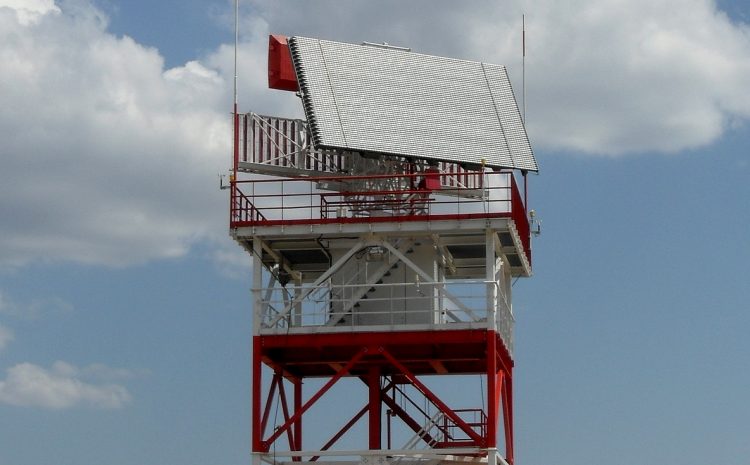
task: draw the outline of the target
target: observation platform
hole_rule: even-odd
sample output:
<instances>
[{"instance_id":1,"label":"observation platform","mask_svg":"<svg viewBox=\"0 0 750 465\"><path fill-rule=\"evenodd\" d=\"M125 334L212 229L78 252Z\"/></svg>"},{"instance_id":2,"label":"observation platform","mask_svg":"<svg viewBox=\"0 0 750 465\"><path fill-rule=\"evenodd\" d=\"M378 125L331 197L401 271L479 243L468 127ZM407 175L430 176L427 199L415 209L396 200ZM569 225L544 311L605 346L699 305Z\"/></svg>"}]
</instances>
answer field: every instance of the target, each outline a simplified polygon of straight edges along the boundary
<instances>
[{"instance_id":1,"label":"observation platform","mask_svg":"<svg viewBox=\"0 0 750 465\"><path fill-rule=\"evenodd\" d=\"M269 178L238 181L232 187L230 229L232 237L251 252L253 237L263 238L264 244L262 261L267 266L282 260L291 271L302 273L303 281L313 280L328 269L331 257L327 244L333 241L342 242L369 234L393 237L418 236L433 242L445 259L445 265L450 271L448 277L465 278L484 277L486 229L491 229L497 236L498 252L507 258L513 276L531 276L530 226L522 198L512 173L502 172L480 173L476 187L443 187L433 190L419 187L426 175L324 176L312 178Z\"/></svg>"},{"instance_id":2,"label":"observation platform","mask_svg":"<svg viewBox=\"0 0 750 465\"><path fill-rule=\"evenodd\" d=\"M264 344L279 344L267 354L269 365L274 360L298 360L292 341L303 341L299 354L305 357L303 346L336 346L338 356L349 356L348 340L356 341L352 347L362 347L357 338L376 333L379 340L400 339L410 344L410 336L420 333L460 356L462 350L475 350L465 342L477 337L483 341L469 357L475 365L462 358L454 360L435 354L436 365L423 362L411 368L420 373L462 370L473 373L481 367L481 349L489 334L497 334L507 354L512 354L511 277L531 276L529 225L520 192L511 172L472 173L476 179L471 187L446 187L439 173L359 176L323 176L312 178L268 178L237 181L232 186L231 234L254 258L257 267L269 270L268 283L254 281L255 335L264 335ZM302 376L325 376L341 361L328 361L324 353L313 356L326 361L315 366L301 358L297 368ZM450 341L458 334L464 349L453 348ZM421 350L419 344L410 349L401 346L397 351Z\"/></svg>"}]
</instances>

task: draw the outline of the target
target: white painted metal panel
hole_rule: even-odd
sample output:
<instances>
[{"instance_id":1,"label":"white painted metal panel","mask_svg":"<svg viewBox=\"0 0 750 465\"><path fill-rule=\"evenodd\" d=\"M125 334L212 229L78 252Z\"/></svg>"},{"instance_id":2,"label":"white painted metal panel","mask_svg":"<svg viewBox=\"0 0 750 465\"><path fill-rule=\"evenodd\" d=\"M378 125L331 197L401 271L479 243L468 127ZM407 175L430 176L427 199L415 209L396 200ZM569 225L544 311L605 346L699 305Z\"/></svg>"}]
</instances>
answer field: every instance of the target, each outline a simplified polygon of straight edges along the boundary
<instances>
[{"instance_id":1,"label":"white painted metal panel","mask_svg":"<svg viewBox=\"0 0 750 465\"><path fill-rule=\"evenodd\" d=\"M420 54L401 50L342 43L294 36L289 43L307 118L316 148L332 148L343 150L387 154L476 165L537 171L537 167L505 67L496 65Z\"/></svg>"}]
</instances>

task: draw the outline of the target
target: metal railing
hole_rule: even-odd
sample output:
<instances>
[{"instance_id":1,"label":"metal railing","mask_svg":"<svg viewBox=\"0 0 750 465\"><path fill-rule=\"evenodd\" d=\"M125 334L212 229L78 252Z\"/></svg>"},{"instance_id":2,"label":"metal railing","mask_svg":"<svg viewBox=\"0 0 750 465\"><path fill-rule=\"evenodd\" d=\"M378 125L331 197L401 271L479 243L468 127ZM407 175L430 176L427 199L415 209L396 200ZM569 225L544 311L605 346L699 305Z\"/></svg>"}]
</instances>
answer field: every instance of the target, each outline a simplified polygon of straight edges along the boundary
<instances>
[{"instance_id":1,"label":"metal railing","mask_svg":"<svg viewBox=\"0 0 750 465\"><path fill-rule=\"evenodd\" d=\"M266 221L266 218L256 209L251 200L234 186L232 186L231 201L231 212L232 218L236 218L236 221L243 222L259 222Z\"/></svg>"},{"instance_id":2,"label":"metal railing","mask_svg":"<svg viewBox=\"0 0 750 465\"><path fill-rule=\"evenodd\" d=\"M259 171L264 168L271 172L275 169L299 175L313 174L317 176L326 174L337 175L359 172L356 168L357 163L363 161L359 154L334 150L318 150L311 146L307 122L303 120L261 115L254 113L238 114L238 163L255 164L255 170ZM456 163L438 162L437 169L443 174L440 178L443 188L478 189L482 181L481 173L467 169Z\"/></svg>"},{"instance_id":3,"label":"metal railing","mask_svg":"<svg viewBox=\"0 0 750 465\"><path fill-rule=\"evenodd\" d=\"M479 189L462 187L431 189L425 187L425 179L430 175L420 174L359 176L331 176L311 178L269 178L234 181L232 191L233 198L242 198L243 201L232 201L231 227L302 223L306 224L367 221L385 217L401 220L411 219L424 220L428 217L511 217L518 223L516 227L522 235L529 230L525 207L512 173L502 172L482 173L482 181ZM475 195L452 195L459 190L471 190Z\"/></svg>"},{"instance_id":4,"label":"metal railing","mask_svg":"<svg viewBox=\"0 0 750 465\"><path fill-rule=\"evenodd\" d=\"M330 150L315 150L309 143L307 124L304 120L266 116L253 113L239 114L240 140L239 161L248 163L306 171L312 171L328 173L338 173L344 170L344 157L341 153Z\"/></svg>"},{"instance_id":5,"label":"metal railing","mask_svg":"<svg viewBox=\"0 0 750 465\"><path fill-rule=\"evenodd\" d=\"M453 410L468 426L482 437L486 437L487 433L487 425L488 419L486 413L481 409L459 409ZM462 429L452 420L447 415L441 415L442 425L440 430L443 434L442 438L442 442L447 443L453 443L463 441L469 441L470 439Z\"/></svg>"},{"instance_id":6,"label":"metal railing","mask_svg":"<svg viewBox=\"0 0 750 465\"><path fill-rule=\"evenodd\" d=\"M414 174L359 176L330 176L311 178L269 177L235 181L231 185L230 227L369 222L509 217L513 220L527 257L530 262L530 225L524 201L514 176L509 172L487 172L480 175L480 181L470 183L472 187L445 187L445 181L441 181L441 187L435 190L425 187L430 176L448 177L451 183L458 179L449 174Z\"/></svg>"},{"instance_id":7,"label":"metal railing","mask_svg":"<svg viewBox=\"0 0 750 465\"><path fill-rule=\"evenodd\" d=\"M254 289L256 295L263 296L258 302L256 317L260 323L260 331L285 332L292 328L317 328L316 331L355 331L363 327L381 326L416 327L434 329L450 329L452 325L460 324L497 330L510 353L513 348L514 316L498 282L478 280L461 280L433 283L408 282L363 284L351 283L337 284L329 280L317 288L307 285ZM488 284L497 288L497 301L495 308L488 308L487 292ZM309 292L308 297L296 303L292 303L297 295L303 295Z\"/></svg>"}]
</instances>

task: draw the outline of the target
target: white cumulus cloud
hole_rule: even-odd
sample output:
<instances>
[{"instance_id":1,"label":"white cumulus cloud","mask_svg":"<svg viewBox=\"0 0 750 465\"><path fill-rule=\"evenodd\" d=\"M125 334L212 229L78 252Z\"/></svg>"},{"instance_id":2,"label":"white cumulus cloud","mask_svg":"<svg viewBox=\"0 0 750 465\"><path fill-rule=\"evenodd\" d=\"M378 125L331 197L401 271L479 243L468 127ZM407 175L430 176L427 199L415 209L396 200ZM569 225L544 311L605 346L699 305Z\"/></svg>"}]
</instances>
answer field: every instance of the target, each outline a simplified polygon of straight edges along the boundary
<instances>
[{"instance_id":1,"label":"white cumulus cloud","mask_svg":"<svg viewBox=\"0 0 750 465\"><path fill-rule=\"evenodd\" d=\"M173 69L166 69L160 51L108 32L107 17L86 0L56 4L51 0L0 0L0 160L0 219L0 267L22 266L32 262L63 261L119 266L185 255L195 243L220 244L215 255L224 263L232 263L239 248L227 245L227 192L218 190L217 174L227 172L230 162L233 49L228 44ZM240 110L299 117L302 109L293 93L266 90L267 33L271 32L304 35L351 42L380 41L413 47L414 51L507 64L520 100L521 13L527 16L528 128L535 148L610 156L658 152L668 153L709 145L732 127L745 125L750 115L750 27L728 17L710 0L685 0L678 8L665 0L579 0L563 4L549 0L531 3L478 0L469 7L460 2L415 0L408 2L339 2L325 0L314 4L253 1L242 21L242 39L239 50Z\"/></svg>"},{"instance_id":2,"label":"white cumulus cloud","mask_svg":"<svg viewBox=\"0 0 750 465\"><path fill-rule=\"evenodd\" d=\"M255 0L252 11L265 17L275 31L353 42L372 41L411 47L414 51L504 64L509 68L517 98L521 102L522 14L526 14L526 68L528 126L534 147L608 156L658 152L670 153L708 145L736 125L746 124L750 114L750 92L746 91L750 76L750 26L726 15L713 0L684 0L678 4L665 0L582 0L559 2L553 0L500 2L483 0L470 3L426 0L369 2L361 1L347 2L345 9L335 0L299 4L290 9L285 3ZM334 31L325 26L333 20L337 26Z\"/></svg>"},{"instance_id":3,"label":"white cumulus cloud","mask_svg":"<svg viewBox=\"0 0 750 465\"><path fill-rule=\"evenodd\" d=\"M54 0L0 0L0 9L12 10L16 15L19 22L23 25L28 25L38 22L42 16L52 13L60 13L60 9L55 4Z\"/></svg>"},{"instance_id":4,"label":"white cumulus cloud","mask_svg":"<svg viewBox=\"0 0 750 465\"><path fill-rule=\"evenodd\" d=\"M529 45L529 105L531 109L529 126L534 136L543 146L596 154L615 155L655 151L670 153L707 145L716 140L734 125L750 118L750 95L746 90L750 77L750 30L747 25L734 23L709 0L685 0L677 9L673 2L639 0L635 1L575 2L564 10L561 3L538 9L530 18Z\"/></svg>"},{"instance_id":5,"label":"white cumulus cloud","mask_svg":"<svg viewBox=\"0 0 750 465\"><path fill-rule=\"evenodd\" d=\"M22 265L32 260L64 260L117 266L184 254L192 243L217 232L225 224L224 193L217 190L216 173L224 172L229 164L230 125L224 77L196 62L166 71L158 51L140 45L128 37L117 38L107 32L105 20L99 12L84 3L72 14L45 15L36 22L25 24L10 15L0 15L0 101L0 135L3 139L0 152L5 167L0 174L0 217L14 220L0 223L0 264Z\"/></svg>"},{"instance_id":6,"label":"white cumulus cloud","mask_svg":"<svg viewBox=\"0 0 750 465\"><path fill-rule=\"evenodd\" d=\"M54 363L50 370L30 363L20 363L6 370L6 378L0 381L0 403L25 407L34 407L52 409L63 409L83 405L97 408L110 409L120 408L131 401L131 395L124 386L113 383L93 383L85 381L86 371L64 362L59 361ZM96 370L103 370L100 365Z\"/></svg>"},{"instance_id":7,"label":"white cumulus cloud","mask_svg":"<svg viewBox=\"0 0 750 465\"><path fill-rule=\"evenodd\" d=\"M34 320L53 315L67 314L73 311L74 307L69 303L62 299L57 297L50 297L44 298L38 297L26 302L19 302L9 297L7 293L0 289L0 314L16 318L27 320Z\"/></svg>"}]
</instances>

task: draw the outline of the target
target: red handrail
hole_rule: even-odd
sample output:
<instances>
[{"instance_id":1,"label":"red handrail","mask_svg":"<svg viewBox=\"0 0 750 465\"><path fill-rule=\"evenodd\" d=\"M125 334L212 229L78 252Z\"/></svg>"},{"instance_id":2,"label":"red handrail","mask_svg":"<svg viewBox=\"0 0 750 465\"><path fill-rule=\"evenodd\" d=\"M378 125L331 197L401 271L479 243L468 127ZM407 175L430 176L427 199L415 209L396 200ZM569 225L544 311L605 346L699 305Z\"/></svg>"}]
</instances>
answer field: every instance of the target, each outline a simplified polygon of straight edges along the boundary
<instances>
[{"instance_id":1,"label":"red handrail","mask_svg":"<svg viewBox=\"0 0 750 465\"><path fill-rule=\"evenodd\" d=\"M231 189L231 227L307 224L350 223L394 221L424 221L450 219L496 218L508 217L513 220L527 258L531 263L530 234L530 225L522 194L513 173L506 172L472 174L483 177L508 176L510 183L493 187L493 183L481 181L482 189L453 187L433 190L410 187L368 190L358 190L354 188L359 181L375 181L387 179L405 179L409 181L396 185L417 186L417 180L425 177L424 173L393 175L325 176L310 178L257 179L235 180ZM262 187L296 182L335 183L339 190L323 192L303 192L292 189L280 194L272 193ZM262 207L271 217L263 214L256 203L271 202L275 198L281 199L280 203ZM338 207L347 207L351 216L332 215ZM454 195L464 192L465 197L433 197L441 194L441 190ZM252 186L252 195L246 195L241 188L245 184ZM506 190L508 194L492 199L492 193ZM379 214L371 216L361 210L369 209ZM485 205L483 210L475 211L478 205ZM311 212L306 217L299 214L305 211ZM278 214L281 218L274 218Z\"/></svg>"},{"instance_id":2,"label":"red handrail","mask_svg":"<svg viewBox=\"0 0 750 465\"><path fill-rule=\"evenodd\" d=\"M530 233L530 227L527 212L519 188L515 179L515 176L511 175L511 217L515 224L528 260L531 264Z\"/></svg>"}]
</instances>

